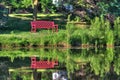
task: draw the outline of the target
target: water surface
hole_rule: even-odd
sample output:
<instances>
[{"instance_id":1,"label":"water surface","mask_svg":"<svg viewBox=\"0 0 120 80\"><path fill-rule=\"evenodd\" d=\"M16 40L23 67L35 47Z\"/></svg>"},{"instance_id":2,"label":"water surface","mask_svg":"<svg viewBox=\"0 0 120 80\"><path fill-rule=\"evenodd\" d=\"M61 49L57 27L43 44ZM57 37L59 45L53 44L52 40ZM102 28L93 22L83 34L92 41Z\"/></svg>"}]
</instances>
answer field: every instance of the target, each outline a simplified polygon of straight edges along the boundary
<instances>
[{"instance_id":1,"label":"water surface","mask_svg":"<svg viewBox=\"0 0 120 80\"><path fill-rule=\"evenodd\" d=\"M1 78L0 80L7 78L11 78L11 80L16 80L18 77L24 80L32 80L33 75L33 71L30 67L31 63L31 58L32 56L36 56L37 60L58 60L59 64L57 67L56 65L54 69L37 69L38 73L42 73L42 77L41 75L42 80L52 80L52 74L53 72L62 70L67 72L69 79L71 75L71 79L74 80L94 80L92 79L99 80L118 80L120 79L119 75L120 71L120 59L119 48L94 48L76 49L72 49L54 48L21 48L17 49L1 49L0 52L0 69L1 73L0 74Z\"/></svg>"}]
</instances>

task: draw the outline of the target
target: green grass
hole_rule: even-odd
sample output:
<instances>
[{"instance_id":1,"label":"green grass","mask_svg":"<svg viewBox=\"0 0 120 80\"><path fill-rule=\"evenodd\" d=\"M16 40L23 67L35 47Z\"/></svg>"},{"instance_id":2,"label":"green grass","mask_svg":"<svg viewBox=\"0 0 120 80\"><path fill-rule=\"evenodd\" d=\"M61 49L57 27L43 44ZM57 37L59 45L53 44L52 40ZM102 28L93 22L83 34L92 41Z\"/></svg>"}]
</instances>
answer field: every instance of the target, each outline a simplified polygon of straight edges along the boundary
<instances>
[{"instance_id":1,"label":"green grass","mask_svg":"<svg viewBox=\"0 0 120 80\"><path fill-rule=\"evenodd\" d=\"M43 47L47 46L56 45L56 47L58 43L62 42L66 42L65 36L66 38L65 33L66 35L65 31L66 32L65 30L61 30L57 33L54 33L50 31L50 32L46 30L45 31L41 31L36 33L26 32L15 32L8 34L4 34L0 35L0 42L2 47L34 47L43 46Z\"/></svg>"},{"instance_id":2,"label":"green grass","mask_svg":"<svg viewBox=\"0 0 120 80\"><path fill-rule=\"evenodd\" d=\"M66 22L67 19L64 14L38 14L38 20L51 20L55 22L55 24L58 24L59 28L59 29L58 33L54 32L53 34L52 30L37 29L37 31L36 33L32 33L30 32L31 28L30 21L32 21L32 14L10 14L9 17L7 25L7 27L0 28L0 46L5 47L51 47L49 46L55 47L60 46L64 47L73 46L90 45L97 46L103 45L101 46L108 45L120 44L119 40L118 39L120 38L119 35L119 30L118 32L119 27L119 23L120 21L118 17L115 21L115 28L114 30L110 29L110 25L109 22L105 21L104 21L103 17L99 18L97 17L93 20L91 20L91 23L90 28L82 28L84 29L75 26L75 25L70 23L70 24Z\"/></svg>"},{"instance_id":3,"label":"green grass","mask_svg":"<svg viewBox=\"0 0 120 80\"><path fill-rule=\"evenodd\" d=\"M61 21L65 18L64 16L66 15L60 14L38 14L38 20L51 20L55 22L55 24L58 24L59 26L59 31L58 33L54 32L53 34L52 30L47 30L41 29L43 30L38 29L36 33L31 33L31 28L30 21L32 21L32 14L10 14L9 17L8 21L6 25L8 26L6 27L0 28L0 46L5 47L30 47L37 46L41 46L45 47L43 46L56 45L56 47L58 43L65 43L66 41L66 37L65 33L66 35L65 24L67 22Z\"/></svg>"}]
</instances>

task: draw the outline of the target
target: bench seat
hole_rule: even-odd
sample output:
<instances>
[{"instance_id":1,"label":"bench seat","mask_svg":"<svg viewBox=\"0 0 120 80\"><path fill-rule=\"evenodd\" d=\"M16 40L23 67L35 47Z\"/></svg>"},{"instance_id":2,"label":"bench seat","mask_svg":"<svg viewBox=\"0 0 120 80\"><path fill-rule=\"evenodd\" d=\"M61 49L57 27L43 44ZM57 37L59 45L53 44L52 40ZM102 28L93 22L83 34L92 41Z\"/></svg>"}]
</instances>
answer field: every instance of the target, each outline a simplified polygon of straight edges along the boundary
<instances>
[{"instance_id":1,"label":"bench seat","mask_svg":"<svg viewBox=\"0 0 120 80\"><path fill-rule=\"evenodd\" d=\"M54 32L54 29L57 33L58 31L58 25L53 23L55 22L53 21L31 21L31 32L36 32L36 29L40 28L40 29L44 28L45 29L52 29Z\"/></svg>"}]
</instances>

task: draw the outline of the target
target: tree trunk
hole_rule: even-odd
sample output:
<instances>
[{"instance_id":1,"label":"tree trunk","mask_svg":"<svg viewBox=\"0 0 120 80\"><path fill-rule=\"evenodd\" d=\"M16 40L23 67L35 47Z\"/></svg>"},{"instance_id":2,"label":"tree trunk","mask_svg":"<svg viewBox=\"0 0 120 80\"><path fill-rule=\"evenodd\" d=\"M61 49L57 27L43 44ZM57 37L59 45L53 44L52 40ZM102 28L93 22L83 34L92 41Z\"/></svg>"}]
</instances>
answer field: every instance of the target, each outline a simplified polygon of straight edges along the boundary
<instances>
[{"instance_id":1,"label":"tree trunk","mask_svg":"<svg viewBox=\"0 0 120 80\"><path fill-rule=\"evenodd\" d=\"M38 0L33 0L33 19L34 21L37 20L37 10Z\"/></svg>"},{"instance_id":2,"label":"tree trunk","mask_svg":"<svg viewBox=\"0 0 120 80\"><path fill-rule=\"evenodd\" d=\"M37 69L34 69L33 72L33 80L38 80L37 77L38 73L37 75Z\"/></svg>"},{"instance_id":3,"label":"tree trunk","mask_svg":"<svg viewBox=\"0 0 120 80\"><path fill-rule=\"evenodd\" d=\"M39 72L37 77L38 79L39 80L43 80L41 78L42 74L43 73Z\"/></svg>"},{"instance_id":4,"label":"tree trunk","mask_svg":"<svg viewBox=\"0 0 120 80\"><path fill-rule=\"evenodd\" d=\"M41 80L41 77L42 73L41 72L37 72L37 69L34 69L33 72L33 80Z\"/></svg>"}]
</instances>

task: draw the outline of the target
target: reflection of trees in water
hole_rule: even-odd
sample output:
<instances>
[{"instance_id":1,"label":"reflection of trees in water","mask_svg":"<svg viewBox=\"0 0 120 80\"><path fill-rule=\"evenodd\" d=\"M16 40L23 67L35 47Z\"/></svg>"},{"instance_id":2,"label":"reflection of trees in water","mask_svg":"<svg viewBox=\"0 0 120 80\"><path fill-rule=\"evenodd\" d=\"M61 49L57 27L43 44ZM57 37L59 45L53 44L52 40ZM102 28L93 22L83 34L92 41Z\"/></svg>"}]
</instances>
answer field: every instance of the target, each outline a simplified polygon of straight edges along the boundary
<instances>
[{"instance_id":1,"label":"reflection of trees in water","mask_svg":"<svg viewBox=\"0 0 120 80\"><path fill-rule=\"evenodd\" d=\"M9 71L8 66L6 62L0 62L0 80L4 80L8 78L9 76Z\"/></svg>"},{"instance_id":2,"label":"reflection of trees in water","mask_svg":"<svg viewBox=\"0 0 120 80\"><path fill-rule=\"evenodd\" d=\"M0 51L0 53L4 53L2 54L0 54L0 56L6 56L14 58L13 62L9 62L11 63L9 64L13 63L12 64L11 66L20 64L20 65L15 67L25 67L23 66L29 67L30 65L30 56L36 55L38 59L47 60L47 59L50 60L58 59L59 63L59 66L56 67L56 69L63 69L67 70L69 75L72 74L73 78L79 78L77 79L81 78L81 80L89 78L93 79L100 79L101 77L106 79L109 75L112 78L118 78L120 73L119 66L120 59L118 58L120 57L118 53L119 51L119 49L108 48L104 49L106 48L102 49L75 49L77 50L71 49L37 49L17 50L19 49L12 51L14 50L4 50ZM43 73L42 75L44 75ZM112 77L113 76L115 77Z\"/></svg>"},{"instance_id":3,"label":"reflection of trees in water","mask_svg":"<svg viewBox=\"0 0 120 80\"><path fill-rule=\"evenodd\" d=\"M83 49L83 51L79 50L80 52L86 52L87 53L84 53L78 54L78 50L77 52L77 56L76 57L80 56L78 57L81 57L82 55L81 61L84 57L84 60L88 61L87 62L87 64L83 65L85 66L77 70L74 74L74 76L79 77L77 78L81 78L81 80L87 79L89 76L89 80L90 78L92 79L94 78L96 80L97 78L97 80L101 78L105 78L105 80L114 79L118 79L119 77L119 72L120 70L117 71L119 65L117 64L119 63L118 58L119 60L118 56L114 55L117 53L117 55L119 51L114 51L114 49L112 48L108 48L104 50L102 49L101 49L94 51L96 50L88 50L87 52L87 49L85 51ZM85 73L85 75L80 75L84 73ZM74 53L75 55L75 52ZM82 79L83 78L85 79Z\"/></svg>"}]
</instances>

